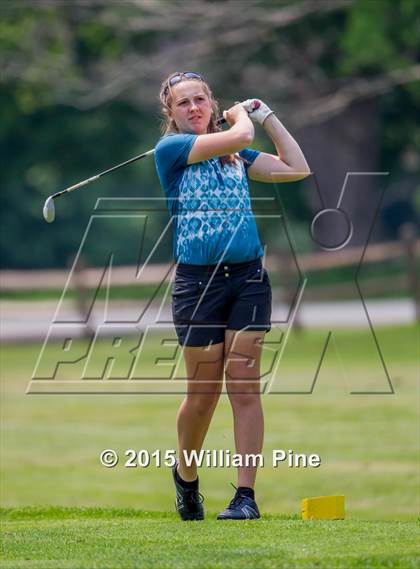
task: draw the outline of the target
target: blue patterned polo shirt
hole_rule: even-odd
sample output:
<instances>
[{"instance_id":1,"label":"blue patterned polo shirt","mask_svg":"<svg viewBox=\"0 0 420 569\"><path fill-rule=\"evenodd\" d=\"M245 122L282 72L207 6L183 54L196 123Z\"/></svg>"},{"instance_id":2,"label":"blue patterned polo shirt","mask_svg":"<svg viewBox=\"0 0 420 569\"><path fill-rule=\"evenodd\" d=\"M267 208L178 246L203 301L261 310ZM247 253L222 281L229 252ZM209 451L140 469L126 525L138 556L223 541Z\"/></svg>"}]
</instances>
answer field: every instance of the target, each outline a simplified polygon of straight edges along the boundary
<instances>
[{"instance_id":1,"label":"blue patterned polo shirt","mask_svg":"<svg viewBox=\"0 0 420 569\"><path fill-rule=\"evenodd\" d=\"M262 256L264 251L260 241L253 212L252 213L247 176L247 169L259 155L258 151L247 149L240 151L239 155L246 160L248 164L238 160L236 165L227 164L223 167L217 157L190 165L187 164L188 156L198 135L190 134L170 134L160 139L155 150L155 161L160 182L166 194L168 208L173 220L174 230L173 251L174 259L179 263L199 265L212 265L222 262L236 263L250 261Z\"/></svg>"}]
</instances>

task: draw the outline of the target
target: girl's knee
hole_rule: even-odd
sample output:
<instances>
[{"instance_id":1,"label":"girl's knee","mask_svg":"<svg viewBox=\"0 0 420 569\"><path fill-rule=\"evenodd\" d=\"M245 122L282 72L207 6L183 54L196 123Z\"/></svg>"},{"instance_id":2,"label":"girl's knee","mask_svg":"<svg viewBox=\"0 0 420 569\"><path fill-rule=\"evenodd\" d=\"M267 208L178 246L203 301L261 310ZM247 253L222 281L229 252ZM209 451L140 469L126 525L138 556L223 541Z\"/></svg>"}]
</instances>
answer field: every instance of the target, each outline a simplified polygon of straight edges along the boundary
<instances>
[{"instance_id":1,"label":"girl's knee","mask_svg":"<svg viewBox=\"0 0 420 569\"><path fill-rule=\"evenodd\" d=\"M216 391L211 393L193 394L187 395L186 402L187 406L197 414L203 416L214 411L214 407L216 406L220 396L220 392Z\"/></svg>"},{"instance_id":2,"label":"girl's knee","mask_svg":"<svg viewBox=\"0 0 420 569\"><path fill-rule=\"evenodd\" d=\"M241 389L240 387L230 388L228 386L228 394L230 402L233 407L248 407L260 404L260 391L258 386L258 388L246 386Z\"/></svg>"}]
</instances>

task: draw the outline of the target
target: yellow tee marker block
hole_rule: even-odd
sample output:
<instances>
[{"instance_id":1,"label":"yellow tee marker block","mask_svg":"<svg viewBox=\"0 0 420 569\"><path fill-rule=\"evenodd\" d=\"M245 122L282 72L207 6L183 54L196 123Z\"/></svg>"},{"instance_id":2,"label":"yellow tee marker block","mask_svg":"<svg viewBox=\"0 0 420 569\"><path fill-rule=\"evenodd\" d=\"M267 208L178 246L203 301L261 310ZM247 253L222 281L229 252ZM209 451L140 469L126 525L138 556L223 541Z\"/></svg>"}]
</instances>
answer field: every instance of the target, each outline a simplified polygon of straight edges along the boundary
<instances>
[{"instance_id":1,"label":"yellow tee marker block","mask_svg":"<svg viewBox=\"0 0 420 569\"><path fill-rule=\"evenodd\" d=\"M302 520L335 520L344 519L345 517L344 496L319 496L321 497L306 498L301 501Z\"/></svg>"}]
</instances>

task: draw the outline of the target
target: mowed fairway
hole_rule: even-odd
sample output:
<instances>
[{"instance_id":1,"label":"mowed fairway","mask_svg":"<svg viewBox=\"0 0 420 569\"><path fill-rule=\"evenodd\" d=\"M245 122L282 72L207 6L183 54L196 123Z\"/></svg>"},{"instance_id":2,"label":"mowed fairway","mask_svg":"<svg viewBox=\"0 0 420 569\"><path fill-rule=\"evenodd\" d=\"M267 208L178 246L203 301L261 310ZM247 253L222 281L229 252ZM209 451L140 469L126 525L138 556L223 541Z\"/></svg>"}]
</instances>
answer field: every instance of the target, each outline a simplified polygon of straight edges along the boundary
<instances>
[{"instance_id":1,"label":"mowed fairway","mask_svg":"<svg viewBox=\"0 0 420 569\"><path fill-rule=\"evenodd\" d=\"M175 416L182 394L156 395L25 395L41 345L4 346L2 357L2 486L4 567L74 568L113 567L353 567L418 567L416 538L418 509L418 336L414 327L378 328L377 337L395 393L391 395L384 371L372 349L372 340L369 330L340 331L330 345L311 394L310 390L326 334L322 331L305 331L289 340L271 393L263 396L266 422L265 465L258 474L257 499L264 519L243 524L215 521L215 517L231 498L236 477L234 468L204 468L200 470L201 490L205 496L207 519L204 523L182 524L173 513L174 494L169 469L152 463L148 468L124 468L125 449L165 450L176 448ZM346 495L347 520L334 522L304 522L299 519L301 498L329 494ZM223 394L206 441L206 449L233 449L232 421L228 398ZM323 464L318 468L288 468L285 463L274 469L270 461L273 448L320 455ZM109 447L120 454L120 463L110 470L100 465L99 453ZM149 346L145 360L151 371L158 347ZM270 350L265 351L263 367L270 368ZM104 343L103 358L108 348Z\"/></svg>"},{"instance_id":2,"label":"mowed fairway","mask_svg":"<svg viewBox=\"0 0 420 569\"><path fill-rule=\"evenodd\" d=\"M242 567L269 568L377 568L389 567L416 568L417 530L415 522L381 522L350 520L335 522L306 522L284 516L267 515L263 520L243 522L220 522L214 521L180 523L174 514L152 513L118 510L83 510L44 509L40 510L13 510L5 512L3 543L5 555L2 567L11 569L32 568L52 569L63 568L82 569L149 568L238 568Z\"/></svg>"}]
</instances>

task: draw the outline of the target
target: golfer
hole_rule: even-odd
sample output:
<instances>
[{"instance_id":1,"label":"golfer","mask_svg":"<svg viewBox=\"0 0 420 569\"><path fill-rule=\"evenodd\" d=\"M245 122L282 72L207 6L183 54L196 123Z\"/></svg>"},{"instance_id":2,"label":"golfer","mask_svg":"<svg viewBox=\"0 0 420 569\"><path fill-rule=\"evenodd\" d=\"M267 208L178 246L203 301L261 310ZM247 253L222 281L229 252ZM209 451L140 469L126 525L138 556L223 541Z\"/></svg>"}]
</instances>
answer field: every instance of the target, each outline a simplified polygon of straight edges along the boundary
<instances>
[{"instance_id":1,"label":"golfer","mask_svg":"<svg viewBox=\"0 0 420 569\"><path fill-rule=\"evenodd\" d=\"M309 175L309 167L297 143L276 116L261 100L248 100L235 105L222 114L230 128L222 131L217 125L219 110L209 86L197 72L178 72L170 75L161 86L160 99L165 120L163 137L158 142L155 152L156 167L172 219L174 232L173 252L177 266L172 296L173 318L179 342L183 349L187 374L187 394L179 409L177 423L179 459L173 469L176 492L176 508L182 520L204 520L203 498L200 494L196 460L187 465L186 456L201 449L222 389L224 376L233 414L236 453L241 455L261 453L263 444L263 414L260 395L260 360L264 335L270 328L272 294L268 274L262 263L264 252L251 208L248 179L269 183L299 180ZM219 514L218 519L258 519L260 515L254 492L256 466L243 464L238 470L236 493L226 510ZM277 154L269 154L250 149L254 136L254 122L260 123L274 144Z\"/></svg>"}]
</instances>

